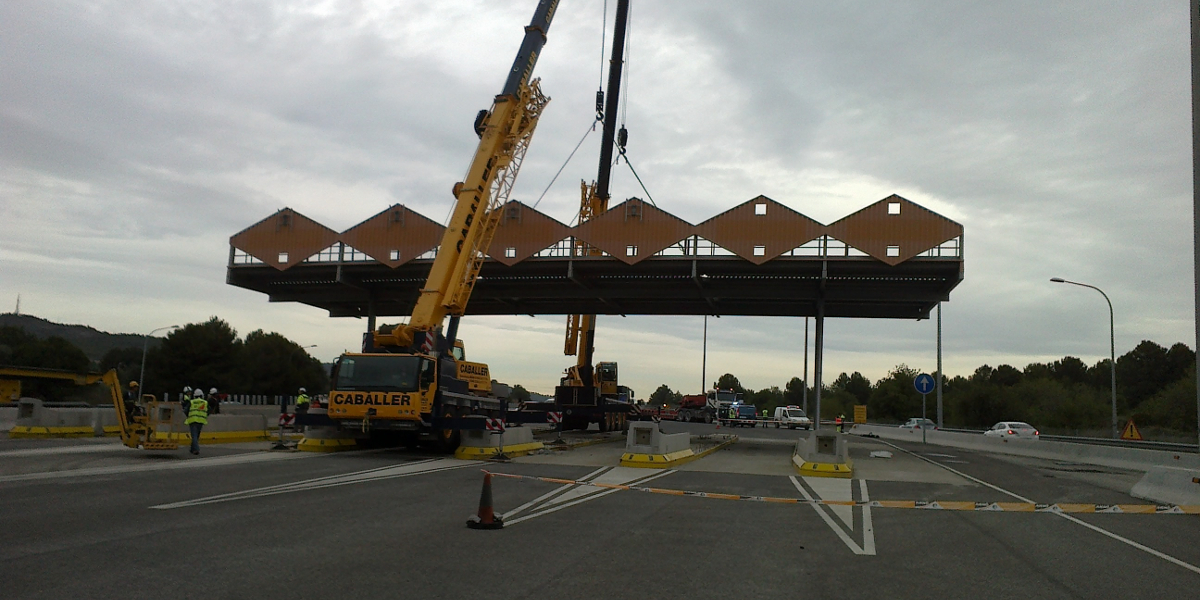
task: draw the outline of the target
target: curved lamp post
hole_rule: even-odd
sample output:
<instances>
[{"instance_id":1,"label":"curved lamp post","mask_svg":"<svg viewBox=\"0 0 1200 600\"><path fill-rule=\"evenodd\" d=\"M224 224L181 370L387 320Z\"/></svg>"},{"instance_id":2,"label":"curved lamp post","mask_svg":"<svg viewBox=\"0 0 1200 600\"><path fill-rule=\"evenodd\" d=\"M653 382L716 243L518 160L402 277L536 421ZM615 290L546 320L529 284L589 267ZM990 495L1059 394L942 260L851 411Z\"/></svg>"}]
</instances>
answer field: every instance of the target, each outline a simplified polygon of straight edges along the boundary
<instances>
[{"instance_id":1,"label":"curved lamp post","mask_svg":"<svg viewBox=\"0 0 1200 600\"><path fill-rule=\"evenodd\" d=\"M1099 288L1092 285L1066 280L1062 278L1056 277L1049 280L1056 283L1065 283L1093 289L1100 293L1104 298L1108 304L1110 312L1110 356L1111 378L1112 426L1112 437L1115 439L1119 437L1116 402L1116 383L1115 360L1115 329L1112 304L1107 295Z\"/></svg>"},{"instance_id":2,"label":"curved lamp post","mask_svg":"<svg viewBox=\"0 0 1200 600\"><path fill-rule=\"evenodd\" d=\"M144 376L147 350L148 346L148 338L158 331L176 329L181 326L173 325L155 329L144 335L143 352L142 356L140 373L138 382L141 390L145 390L145 380ZM142 392L139 392L138 397L140 398Z\"/></svg>"}]
</instances>

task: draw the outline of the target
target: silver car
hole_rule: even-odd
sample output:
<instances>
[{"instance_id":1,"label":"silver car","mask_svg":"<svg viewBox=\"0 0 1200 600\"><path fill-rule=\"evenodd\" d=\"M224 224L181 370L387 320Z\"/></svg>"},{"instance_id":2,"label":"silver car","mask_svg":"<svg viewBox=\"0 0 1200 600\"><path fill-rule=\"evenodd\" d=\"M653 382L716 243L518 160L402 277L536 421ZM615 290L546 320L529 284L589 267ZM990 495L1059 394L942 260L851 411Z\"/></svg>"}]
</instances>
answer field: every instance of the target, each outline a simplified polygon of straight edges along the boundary
<instances>
[{"instance_id":1,"label":"silver car","mask_svg":"<svg viewBox=\"0 0 1200 600\"><path fill-rule=\"evenodd\" d=\"M1013 438L1039 440L1040 433L1035 427L1023 422L1013 422L1000 422L996 424L990 429L984 432L984 436L1006 439Z\"/></svg>"},{"instance_id":2,"label":"silver car","mask_svg":"<svg viewBox=\"0 0 1200 600\"><path fill-rule=\"evenodd\" d=\"M911 418L905 423L899 426L901 429L919 430L924 429L932 431L937 429L936 423L929 419Z\"/></svg>"}]
</instances>

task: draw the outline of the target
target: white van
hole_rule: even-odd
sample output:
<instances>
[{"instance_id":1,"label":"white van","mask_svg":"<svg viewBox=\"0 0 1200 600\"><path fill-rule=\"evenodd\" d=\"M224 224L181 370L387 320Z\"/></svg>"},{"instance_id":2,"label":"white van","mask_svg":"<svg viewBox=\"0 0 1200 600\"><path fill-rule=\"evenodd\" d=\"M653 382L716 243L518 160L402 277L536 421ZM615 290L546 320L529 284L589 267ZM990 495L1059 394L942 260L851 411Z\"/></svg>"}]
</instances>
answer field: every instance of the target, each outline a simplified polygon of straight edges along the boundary
<instances>
[{"instance_id":1,"label":"white van","mask_svg":"<svg viewBox=\"0 0 1200 600\"><path fill-rule=\"evenodd\" d=\"M775 425L778 429L781 424L785 425L790 429L794 429L798 427L808 430L812 430L812 421L799 406L792 405L784 407L776 407L774 415Z\"/></svg>"}]
</instances>

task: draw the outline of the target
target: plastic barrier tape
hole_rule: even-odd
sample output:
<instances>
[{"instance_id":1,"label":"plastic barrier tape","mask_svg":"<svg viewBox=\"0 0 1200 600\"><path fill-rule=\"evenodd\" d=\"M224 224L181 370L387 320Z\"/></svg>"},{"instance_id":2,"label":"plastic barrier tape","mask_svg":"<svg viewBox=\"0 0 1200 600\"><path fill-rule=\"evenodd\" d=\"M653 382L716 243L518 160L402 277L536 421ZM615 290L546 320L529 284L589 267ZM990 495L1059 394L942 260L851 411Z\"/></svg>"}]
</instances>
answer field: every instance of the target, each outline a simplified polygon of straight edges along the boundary
<instances>
[{"instance_id":1,"label":"plastic barrier tape","mask_svg":"<svg viewBox=\"0 0 1200 600\"><path fill-rule=\"evenodd\" d=\"M533 480L563 485L577 485L667 495L788 504L816 504L832 506L867 506L875 508L990 512L1122 514L1189 514L1200 515L1200 505L1109 504L1062 503L1052 504L1013 502L929 501L895 500L848 501L832 500L808 500L800 498L753 496L615 484L484 471L494 476L515 479Z\"/></svg>"}]
</instances>

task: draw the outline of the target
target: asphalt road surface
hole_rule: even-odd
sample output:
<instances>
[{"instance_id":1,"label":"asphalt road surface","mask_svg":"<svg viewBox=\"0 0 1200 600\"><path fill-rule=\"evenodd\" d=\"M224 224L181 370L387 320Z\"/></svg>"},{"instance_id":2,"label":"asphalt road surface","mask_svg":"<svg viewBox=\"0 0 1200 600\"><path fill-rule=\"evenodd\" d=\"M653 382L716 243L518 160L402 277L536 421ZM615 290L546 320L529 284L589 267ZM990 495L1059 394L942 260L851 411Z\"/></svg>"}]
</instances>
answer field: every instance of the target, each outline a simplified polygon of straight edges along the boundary
<instances>
[{"instance_id":1,"label":"asphalt road surface","mask_svg":"<svg viewBox=\"0 0 1200 600\"><path fill-rule=\"evenodd\" d=\"M529 456L504 464L464 461L426 453L389 449L326 454L266 451L268 444L205 446L200 458L179 452L152 454L123 448L112 440L0 440L0 594L1 598L396 598L761 598L1197 598L1200 581L1200 518L1184 515L1001 513L820 506L668 495L498 477L494 481L495 508L508 522L503 531L468 530L464 521L477 510L484 468L503 473L753 496L815 499L1144 503L1127 495L1138 474L1113 469L852 438L855 480L796 478L789 459L799 432L762 428L734 430L742 439L727 449L669 471L618 467L622 444L609 443ZM663 423L666 432L716 433L714 426ZM877 449L891 451L892 458L870 458Z\"/></svg>"}]
</instances>

